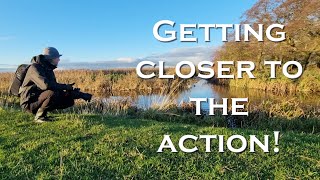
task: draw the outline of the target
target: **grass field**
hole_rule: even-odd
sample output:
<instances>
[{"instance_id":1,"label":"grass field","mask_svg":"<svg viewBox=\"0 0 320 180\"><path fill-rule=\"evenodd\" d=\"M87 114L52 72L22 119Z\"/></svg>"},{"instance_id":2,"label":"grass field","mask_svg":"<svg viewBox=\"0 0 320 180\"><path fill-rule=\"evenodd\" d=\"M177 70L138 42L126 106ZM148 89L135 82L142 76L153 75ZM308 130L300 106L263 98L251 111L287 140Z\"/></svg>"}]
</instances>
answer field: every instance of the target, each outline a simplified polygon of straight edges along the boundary
<instances>
[{"instance_id":1,"label":"grass field","mask_svg":"<svg viewBox=\"0 0 320 180\"><path fill-rule=\"evenodd\" d=\"M183 135L190 134L196 135L205 134L215 134L229 136L236 134L240 134L246 137L252 134L261 137L266 134L273 135L273 131L263 131L259 130L218 128L199 126L181 123L161 122L148 119L96 115L92 114L82 115L68 113L64 114L53 114L59 121L43 124L34 124L32 116L18 110L1 108L0 113L0 179L102 179L215 179L219 178L228 179L232 178L237 179L243 178L248 179L320 179L320 161L319 157L320 141L320 134L303 133L295 131L281 131L281 137L279 143L280 152L277 154L272 151L264 154L259 148L256 153L244 152L239 154L228 151L220 154L217 149L217 143L213 141L211 153L204 153L204 142L195 142L200 151L195 153L172 153L166 150L163 154L156 152L160 145L164 134L169 134L177 148L178 139ZM275 141L271 141L269 146L273 149ZM189 141L186 146L192 147L193 143Z\"/></svg>"}]
</instances>

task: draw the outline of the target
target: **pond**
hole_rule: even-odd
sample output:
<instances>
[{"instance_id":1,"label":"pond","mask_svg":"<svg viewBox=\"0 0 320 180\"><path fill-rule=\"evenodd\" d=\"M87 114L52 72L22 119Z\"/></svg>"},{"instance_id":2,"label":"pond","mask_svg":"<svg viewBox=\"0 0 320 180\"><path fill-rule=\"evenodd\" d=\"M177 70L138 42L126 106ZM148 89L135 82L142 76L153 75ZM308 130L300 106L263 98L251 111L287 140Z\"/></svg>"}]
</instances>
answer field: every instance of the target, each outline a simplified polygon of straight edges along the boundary
<instances>
[{"instance_id":1,"label":"pond","mask_svg":"<svg viewBox=\"0 0 320 180\"><path fill-rule=\"evenodd\" d=\"M280 102L286 100L295 99L293 100L306 108L320 108L320 95L311 93L307 94L300 93L287 95L288 94L275 94L267 92L260 90L252 89L236 88L221 86L214 85L209 83L205 80L199 80L191 86L187 90L173 94L163 94L159 93L147 94L140 94L137 92L133 92L129 95L113 96L104 97L104 101L108 101L114 99L128 98L138 107L143 109L147 109L156 104L159 105L172 102L179 104L183 102L188 103L190 98L213 98L217 100L217 102L221 103L223 98L229 98L230 100L228 103L232 103L230 98L244 98L248 97L250 105L260 104L264 101L276 102ZM209 107L208 103L204 102L201 105L201 110L208 111Z\"/></svg>"}]
</instances>

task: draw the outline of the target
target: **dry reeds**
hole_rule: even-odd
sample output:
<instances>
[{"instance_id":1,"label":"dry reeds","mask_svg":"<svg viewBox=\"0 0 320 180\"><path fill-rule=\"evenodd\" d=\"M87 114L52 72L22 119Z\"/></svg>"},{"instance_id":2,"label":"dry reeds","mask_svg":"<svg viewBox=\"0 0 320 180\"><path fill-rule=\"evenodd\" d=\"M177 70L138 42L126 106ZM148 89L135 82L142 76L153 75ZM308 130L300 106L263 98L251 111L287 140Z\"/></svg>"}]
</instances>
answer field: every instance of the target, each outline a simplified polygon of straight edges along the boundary
<instances>
[{"instance_id":1,"label":"dry reeds","mask_svg":"<svg viewBox=\"0 0 320 180\"><path fill-rule=\"evenodd\" d=\"M157 91L157 92L170 89L172 83L176 83L182 79L177 78L173 80L171 79L158 79L160 78L144 79L140 78L135 72L135 69L131 68L121 69L99 70L61 70L55 71L56 76L59 83L75 83L75 87L79 88L83 91L87 91L92 92L99 94L112 94L116 92L126 92L139 91L151 93ZM14 73L0 73L0 78L1 82L0 87L0 92L7 92L12 80ZM177 89L183 90L191 83L192 79L188 80L183 80L179 87ZM157 70L143 69L144 73L149 73L154 70L157 75ZM172 73L173 69L168 68L167 71Z\"/></svg>"},{"instance_id":2,"label":"dry reeds","mask_svg":"<svg viewBox=\"0 0 320 180\"><path fill-rule=\"evenodd\" d=\"M257 79L251 79L246 75L241 79L235 78L237 79L212 79L211 82L215 84L231 86L232 87L248 88L253 89L257 89L266 91L279 94L288 93L304 92L309 93L317 92L318 94L320 91L320 72L319 68L312 68L310 67L303 72L302 76L297 79L290 79L284 76L282 72L278 70L276 73L277 75L275 79L270 79L270 70L266 69L259 72L254 73L256 78ZM294 71L289 73L295 73Z\"/></svg>"}]
</instances>

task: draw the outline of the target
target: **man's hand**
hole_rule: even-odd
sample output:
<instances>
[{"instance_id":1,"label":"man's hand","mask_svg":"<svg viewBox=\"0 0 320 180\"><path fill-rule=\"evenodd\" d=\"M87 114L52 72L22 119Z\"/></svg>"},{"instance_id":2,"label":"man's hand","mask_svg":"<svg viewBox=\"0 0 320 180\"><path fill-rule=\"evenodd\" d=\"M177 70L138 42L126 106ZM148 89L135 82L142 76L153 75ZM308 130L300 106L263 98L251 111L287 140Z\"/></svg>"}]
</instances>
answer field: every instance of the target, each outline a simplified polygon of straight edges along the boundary
<instances>
[{"instance_id":1,"label":"man's hand","mask_svg":"<svg viewBox=\"0 0 320 180\"><path fill-rule=\"evenodd\" d=\"M74 83L70 83L72 84L66 84L66 90L70 91L69 90L71 91L72 90L74 89L73 86L74 85L76 84Z\"/></svg>"}]
</instances>

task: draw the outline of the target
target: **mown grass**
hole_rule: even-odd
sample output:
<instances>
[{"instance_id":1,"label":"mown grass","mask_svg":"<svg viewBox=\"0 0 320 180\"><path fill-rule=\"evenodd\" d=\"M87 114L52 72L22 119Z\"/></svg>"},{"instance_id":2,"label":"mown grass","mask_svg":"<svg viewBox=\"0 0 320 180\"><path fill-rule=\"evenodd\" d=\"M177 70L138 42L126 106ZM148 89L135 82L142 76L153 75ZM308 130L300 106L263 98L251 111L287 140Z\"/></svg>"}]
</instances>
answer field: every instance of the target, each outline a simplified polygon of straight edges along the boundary
<instances>
[{"instance_id":1,"label":"mown grass","mask_svg":"<svg viewBox=\"0 0 320 180\"><path fill-rule=\"evenodd\" d=\"M273 131L261 131L246 129L235 129L204 127L181 123L165 122L160 122L149 119L133 118L117 116L88 114L82 115L69 113L53 115L60 120L51 123L35 124L31 115L14 109L0 109L0 179L78 179L178 179L215 179L219 178L230 179L316 179L320 177L320 161L319 157L320 139L319 134L310 134L287 131L281 131L281 137L279 143L280 152L277 154L272 151L264 154L260 149L256 153L244 152L239 154L230 152L219 153L217 149L217 142L213 140L211 153L205 153L204 141L195 142L199 148L199 152L193 153L172 153L168 151L161 153L156 152L162 140L164 134L169 134L177 148L178 139L183 135L188 134L198 135L203 134L215 134L229 136L236 134L240 134L248 138L251 133L260 137L266 134L273 136ZM270 141L270 150L274 147L274 140ZM186 142L187 147L192 147L193 142ZM237 147L238 142L234 142Z\"/></svg>"}]
</instances>

